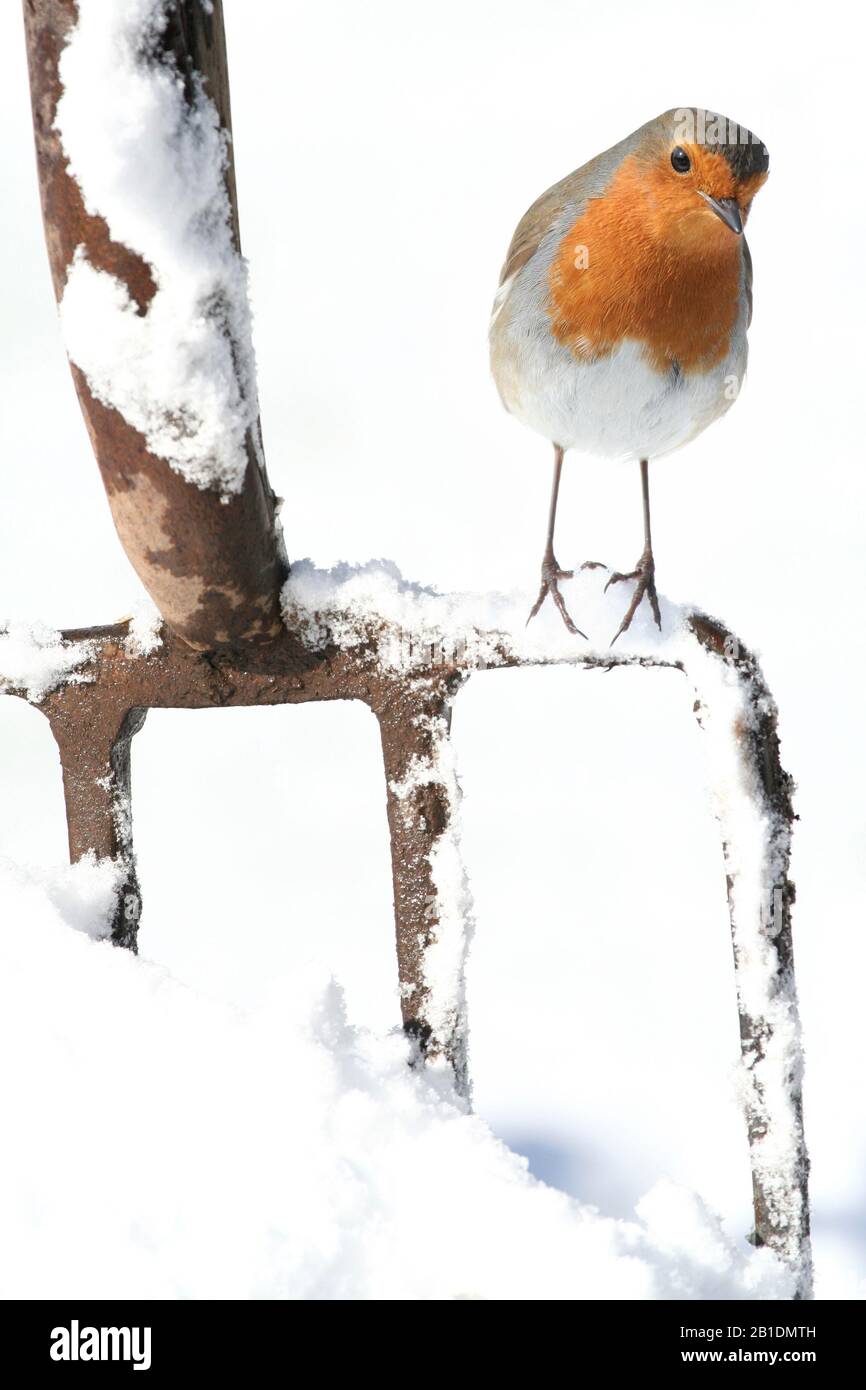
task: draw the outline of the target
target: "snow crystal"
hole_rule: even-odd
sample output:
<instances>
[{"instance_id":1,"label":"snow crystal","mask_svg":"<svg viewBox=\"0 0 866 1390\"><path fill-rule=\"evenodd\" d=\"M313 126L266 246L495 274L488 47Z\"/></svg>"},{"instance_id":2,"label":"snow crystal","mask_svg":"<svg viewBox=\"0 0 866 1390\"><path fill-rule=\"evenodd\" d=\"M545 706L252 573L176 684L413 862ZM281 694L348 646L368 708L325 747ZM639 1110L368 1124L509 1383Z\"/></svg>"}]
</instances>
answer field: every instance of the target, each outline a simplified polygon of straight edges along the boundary
<instances>
[{"instance_id":1,"label":"snow crystal","mask_svg":"<svg viewBox=\"0 0 866 1390\"><path fill-rule=\"evenodd\" d=\"M474 667L500 665L504 649L512 656L534 661L570 661L587 656L600 660L640 655L673 662L681 659L684 642L693 643L684 625L689 610L660 598L663 631L659 633L645 604L639 609L631 628L611 650L609 645L628 600L620 585L605 592L606 570L586 570L561 585L573 615L592 640L588 642L569 633L551 602L545 603L537 617L527 625L527 617L535 596L519 590L507 593L445 593L405 580L392 561L379 560L320 569L307 559L295 562L282 594L284 621L313 649L331 640L341 647L359 647L369 641L373 628L387 627L385 634L377 632L377 659L385 669L406 670L429 661L431 649L439 649Z\"/></svg>"},{"instance_id":2,"label":"snow crystal","mask_svg":"<svg viewBox=\"0 0 866 1390\"><path fill-rule=\"evenodd\" d=\"M128 655L144 657L150 655L162 646L162 633L163 619L159 611L149 598L145 598L134 608L129 621L129 632L124 645Z\"/></svg>"},{"instance_id":3,"label":"snow crystal","mask_svg":"<svg viewBox=\"0 0 866 1390\"><path fill-rule=\"evenodd\" d=\"M409 1043L399 1032L380 1037L350 1025L338 985L315 972L284 979L261 1011L244 1015L192 993L149 962L68 929L86 915L86 890L75 901L0 863L0 1044L7 1056L27 1056L28 1067L4 1067L0 1095L8 1139L0 1154L0 1220L5 1234L0 1296L26 1297L379 1299L788 1298L791 1279L770 1252L730 1242L694 1195L666 1185L645 1198L633 1221L611 1220L530 1176L527 1165L435 1078L407 1066ZM122 1181L107 1171L107 1155L124 1154ZM94 920L103 920L104 895L93 897ZM82 1091L81 1076L99 1077L98 1088ZM75 1144L58 1146L57 1135L74 1132Z\"/></svg>"},{"instance_id":4,"label":"snow crystal","mask_svg":"<svg viewBox=\"0 0 866 1390\"><path fill-rule=\"evenodd\" d=\"M390 787L399 802L407 802L406 814L412 815L408 799L415 790L432 785L439 786L448 810L445 828L432 847L429 859L435 898L428 906L432 914L430 937L422 955L422 975L427 994L423 1012L435 1038L443 1045L453 1062L461 1089L468 1090L468 1068L466 1022L465 968L473 927L473 910L469 883L461 852L459 812L461 793L446 721L441 715L431 718L431 756L413 758L404 776ZM444 1057L439 1058L440 1065L449 1066Z\"/></svg>"},{"instance_id":5,"label":"snow crystal","mask_svg":"<svg viewBox=\"0 0 866 1390\"><path fill-rule=\"evenodd\" d=\"M76 669L93 658L95 648L92 642L67 643L63 639L61 633L43 624L29 624L18 622L9 622L0 626L0 690L23 690L30 701L38 703L51 691L64 682L78 683L90 679Z\"/></svg>"},{"instance_id":6,"label":"snow crystal","mask_svg":"<svg viewBox=\"0 0 866 1390\"><path fill-rule=\"evenodd\" d=\"M149 264L157 289L145 312L141 314L119 279L93 266L80 245L71 265L59 310L69 356L82 370L95 397L118 412L145 437L149 449L194 485L228 494L240 492L247 464L246 439L248 431L258 448L258 410L245 265L232 241L229 201L224 182L228 148L215 107L200 85L189 106L175 66L156 57L154 42L164 22L167 0L127 0L107 6L100 0L78 0L78 23L59 61L62 92L55 123L88 211L105 219L113 240L131 249Z\"/></svg>"},{"instance_id":7,"label":"snow crystal","mask_svg":"<svg viewBox=\"0 0 866 1390\"><path fill-rule=\"evenodd\" d=\"M805 1161L797 1097L802 1083L802 1042L793 973L780 971L776 939L781 925L779 900L790 843L790 827L768 802L751 759L743 751L743 742L753 730L757 716L749 674L722 663L696 646L688 667L700 698L708 766L708 788L725 847L739 1007L749 1017L757 1043L744 1060L739 1079L742 1104L757 1134L752 1145L752 1166L760 1181L773 1223L784 1235L788 1257L794 1264L798 1259L803 1197L800 1185Z\"/></svg>"}]
</instances>

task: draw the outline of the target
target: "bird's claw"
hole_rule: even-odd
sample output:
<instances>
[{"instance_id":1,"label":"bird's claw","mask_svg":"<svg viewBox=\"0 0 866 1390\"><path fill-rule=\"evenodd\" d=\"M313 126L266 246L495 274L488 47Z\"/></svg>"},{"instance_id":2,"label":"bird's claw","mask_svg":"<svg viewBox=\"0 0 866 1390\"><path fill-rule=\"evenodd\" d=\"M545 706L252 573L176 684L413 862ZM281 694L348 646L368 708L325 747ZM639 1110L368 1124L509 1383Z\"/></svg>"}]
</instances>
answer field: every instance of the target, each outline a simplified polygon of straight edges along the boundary
<instances>
[{"instance_id":1,"label":"bird's claw","mask_svg":"<svg viewBox=\"0 0 866 1390\"><path fill-rule=\"evenodd\" d=\"M557 608L568 631L587 640L586 635L574 624L558 586L558 580L574 578L574 570L566 571L560 568L553 554L551 550L545 554L542 564L541 583L538 595L527 619L527 626L538 613L547 595L552 597ZM595 567L595 562L590 562L580 568Z\"/></svg>"},{"instance_id":2,"label":"bird's claw","mask_svg":"<svg viewBox=\"0 0 866 1390\"><path fill-rule=\"evenodd\" d=\"M654 575L654 561L652 552L645 550L634 570L628 573L613 572L606 583L604 593L614 583L632 580L636 581L635 590L628 608L618 629L611 642L611 647L630 626L633 618L645 595L649 600L655 622L661 632L661 617Z\"/></svg>"}]
</instances>

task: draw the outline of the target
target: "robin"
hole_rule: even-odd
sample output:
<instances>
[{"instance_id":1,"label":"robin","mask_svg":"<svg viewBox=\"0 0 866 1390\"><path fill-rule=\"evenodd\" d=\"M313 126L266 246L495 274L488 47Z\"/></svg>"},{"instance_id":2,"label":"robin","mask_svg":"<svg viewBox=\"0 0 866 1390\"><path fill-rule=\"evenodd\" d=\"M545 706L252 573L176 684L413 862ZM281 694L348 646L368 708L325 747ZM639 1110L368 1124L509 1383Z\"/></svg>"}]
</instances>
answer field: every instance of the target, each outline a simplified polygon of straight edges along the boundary
<instances>
[{"instance_id":1,"label":"robin","mask_svg":"<svg viewBox=\"0 0 866 1390\"><path fill-rule=\"evenodd\" d=\"M768 177L769 157L760 139L733 121L700 108L678 108L657 117L553 186L530 207L515 231L501 275L490 327L491 366L505 409L554 443L554 468L548 527L538 596L527 621L532 619L550 594L570 632L585 636L572 622L558 584L575 573L559 569L552 546L563 457L567 448L640 462L645 548L633 572L611 574L606 585L635 580L631 601L613 641L626 631L645 596L661 629L651 536L648 463L688 442L729 409L741 386L747 362L747 334L752 308L752 263L743 230L755 194Z\"/></svg>"}]
</instances>

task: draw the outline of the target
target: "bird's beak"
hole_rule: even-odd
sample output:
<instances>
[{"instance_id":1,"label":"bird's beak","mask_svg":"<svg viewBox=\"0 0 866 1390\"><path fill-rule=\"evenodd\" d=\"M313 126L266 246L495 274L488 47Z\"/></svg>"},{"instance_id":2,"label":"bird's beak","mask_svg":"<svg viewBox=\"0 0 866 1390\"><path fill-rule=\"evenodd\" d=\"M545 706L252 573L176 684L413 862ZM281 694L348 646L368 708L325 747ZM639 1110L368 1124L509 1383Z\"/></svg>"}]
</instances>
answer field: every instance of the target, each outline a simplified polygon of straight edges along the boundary
<instances>
[{"instance_id":1,"label":"bird's beak","mask_svg":"<svg viewBox=\"0 0 866 1390\"><path fill-rule=\"evenodd\" d=\"M743 224L740 209L736 199L732 198L722 198L718 199L700 191L701 196L725 225L737 235L741 235L743 231Z\"/></svg>"}]
</instances>

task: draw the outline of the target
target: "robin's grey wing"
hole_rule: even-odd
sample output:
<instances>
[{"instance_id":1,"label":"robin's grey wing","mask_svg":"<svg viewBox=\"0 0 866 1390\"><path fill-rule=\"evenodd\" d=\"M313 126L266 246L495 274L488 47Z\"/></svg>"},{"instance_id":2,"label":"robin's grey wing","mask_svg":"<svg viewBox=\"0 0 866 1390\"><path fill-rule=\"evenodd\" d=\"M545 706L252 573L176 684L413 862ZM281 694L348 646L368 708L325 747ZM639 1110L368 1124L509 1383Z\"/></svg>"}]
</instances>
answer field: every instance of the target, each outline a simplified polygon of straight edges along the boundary
<instances>
[{"instance_id":1,"label":"robin's grey wing","mask_svg":"<svg viewBox=\"0 0 866 1390\"><path fill-rule=\"evenodd\" d=\"M753 270L751 254L747 242L744 237L743 244L744 274L744 290L747 307L747 327L751 325L753 306Z\"/></svg>"},{"instance_id":2,"label":"robin's grey wing","mask_svg":"<svg viewBox=\"0 0 866 1390\"><path fill-rule=\"evenodd\" d=\"M567 180L563 180L549 189L536 200L520 220L512 238L500 276L499 284L503 285L515 275L532 259L542 241L559 217L568 200Z\"/></svg>"},{"instance_id":3,"label":"robin's grey wing","mask_svg":"<svg viewBox=\"0 0 866 1390\"><path fill-rule=\"evenodd\" d=\"M513 236L500 277L500 286L519 272L532 258L548 234L554 231L561 232L582 213L588 200L601 194L623 159L643 134L643 128L561 179L536 200L520 220Z\"/></svg>"},{"instance_id":4,"label":"robin's grey wing","mask_svg":"<svg viewBox=\"0 0 866 1390\"><path fill-rule=\"evenodd\" d=\"M615 147L566 176L543 193L531 206L520 220L512 238L500 276L500 287L517 274L532 258L548 234L555 230L561 231L582 212L589 198L598 195L609 180L620 147Z\"/></svg>"},{"instance_id":5,"label":"robin's grey wing","mask_svg":"<svg viewBox=\"0 0 866 1390\"><path fill-rule=\"evenodd\" d=\"M499 287L492 307L491 334L502 325L501 315L513 285L545 243L557 240L580 213L588 198L595 195L610 175L605 166L613 152L608 152L568 175L550 188L535 201L520 220L512 238L500 276Z\"/></svg>"}]
</instances>

